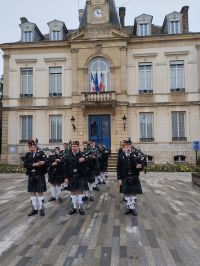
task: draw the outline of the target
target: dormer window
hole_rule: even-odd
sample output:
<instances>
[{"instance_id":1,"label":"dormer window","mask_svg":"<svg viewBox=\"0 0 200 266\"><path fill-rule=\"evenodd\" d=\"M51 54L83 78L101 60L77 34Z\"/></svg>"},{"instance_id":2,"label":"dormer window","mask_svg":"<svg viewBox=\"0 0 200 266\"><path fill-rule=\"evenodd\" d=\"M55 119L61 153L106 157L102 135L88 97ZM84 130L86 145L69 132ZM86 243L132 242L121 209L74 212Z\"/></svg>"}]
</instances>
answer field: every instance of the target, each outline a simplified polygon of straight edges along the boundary
<instances>
[{"instance_id":1,"label":"dormer window","mask_svg":"<svg viewBox=\"0 0 200 266\"><path fill-rule=\"evenodd\" d=\"M169 30L170 32L168 33L173 34L180 34L181 33L180 30L180 21L170 21Z\"/></svg>"},{"instance_id":2,"label":"dormer window","mask_svg":"<svg viewBox=\"0 0 200 266\"><path fill-rule=\"evenodd\" d=\"M56 41L61 40L61 33L62 32L58 31L55 30L51 32L51 40Z\"/></svg>"},{"instance_id":3,"label":"dormer window","mask_svg":"<svg viewBox=\"0 0 200 266\"><path fill-rule=\"evenodd\" d=\"M149 34L149 24L145 23L141 24L139 24L139 36L148 36Z\"/></svg>"},{"instance_id":4,"label":"dormer window","mask_svg":"<svg viewBox=\"0 0 200 266\"><path fill-rule=\"evenodd\" d=\"M152 16L145 14L143 14L135 18L135 24L136 32L137 36L147 36L151 35L151 26L153 17Z\"/></svg>"},{"instance_id":5,"label":"dormer window","mask_svg":"<svg viewBox=\"0 0 200 266\"><path fill-rule=\"evenodd\" d=\"M25 31L24 34L24 42L32 42L33 40L33 32L31 31Z\"/></svg>"}]
</instances>

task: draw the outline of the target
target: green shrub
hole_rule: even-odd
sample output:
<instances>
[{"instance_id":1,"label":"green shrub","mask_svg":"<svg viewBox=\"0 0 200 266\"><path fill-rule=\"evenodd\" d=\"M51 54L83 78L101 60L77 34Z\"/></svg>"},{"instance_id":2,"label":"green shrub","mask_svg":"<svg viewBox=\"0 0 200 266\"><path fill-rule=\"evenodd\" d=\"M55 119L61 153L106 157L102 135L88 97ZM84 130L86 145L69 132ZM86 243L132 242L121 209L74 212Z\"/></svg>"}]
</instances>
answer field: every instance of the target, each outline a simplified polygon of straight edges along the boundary
<instances>
[{"instance_id":1,"label":"green shrub","mask_svg":"<svg viewBox=\"0 0 200 266\"><path fill-rule=\"evenodd\" d=\"M8 165L0 164L0 173L25 173L25 170L23 166L21 165Z\"/></svg>"}]
</instances>

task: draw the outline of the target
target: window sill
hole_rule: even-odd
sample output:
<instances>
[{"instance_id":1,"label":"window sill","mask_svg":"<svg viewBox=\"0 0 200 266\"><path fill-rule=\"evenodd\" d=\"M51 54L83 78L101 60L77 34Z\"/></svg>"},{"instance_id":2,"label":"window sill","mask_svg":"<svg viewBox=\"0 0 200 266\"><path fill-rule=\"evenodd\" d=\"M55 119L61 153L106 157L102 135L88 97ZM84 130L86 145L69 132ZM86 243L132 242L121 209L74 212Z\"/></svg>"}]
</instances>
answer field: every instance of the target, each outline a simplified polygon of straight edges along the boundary
<instances>
[{"instance_id":1,"label":"window sill","mask_svg":"<svg viewBox=\"0 0 200 266\"><path fill-rule=\"evenodd\" d=\"M49 143L52 143L50 144L55 143L62 143L62 139L49 139Z\"/></svg>"}]
</instances>

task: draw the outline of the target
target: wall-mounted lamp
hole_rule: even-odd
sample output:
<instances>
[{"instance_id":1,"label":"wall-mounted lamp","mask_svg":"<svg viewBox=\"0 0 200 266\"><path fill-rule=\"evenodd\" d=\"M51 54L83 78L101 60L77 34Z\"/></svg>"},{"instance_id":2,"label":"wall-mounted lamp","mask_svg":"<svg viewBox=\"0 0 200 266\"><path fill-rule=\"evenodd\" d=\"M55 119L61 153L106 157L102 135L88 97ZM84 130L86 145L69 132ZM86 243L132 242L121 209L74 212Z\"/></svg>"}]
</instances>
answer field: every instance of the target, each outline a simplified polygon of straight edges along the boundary
<instances>
[{"instance_id":1,"label":"wall-mounted lamp","mask_svg":"<svg viewBox=\"0 0 200 266\"><path fill-rule=\"evenodd\" d=\"M75 121L75 119L72 115L71 119L71 123L74 131L76 130L75 123L74 125Z\"/></svg>"},{"instance_id":2,"label":"wall-mounted lamp","mask_svg":"<svg viewBox=\"0 0 200 266\"><path fill-rule=\"evenodd\" d=\"M124 127L124 131L125 131L126 125L127 116L126 118L125 114L122 118Z\"/></svg>"}]
</instances>

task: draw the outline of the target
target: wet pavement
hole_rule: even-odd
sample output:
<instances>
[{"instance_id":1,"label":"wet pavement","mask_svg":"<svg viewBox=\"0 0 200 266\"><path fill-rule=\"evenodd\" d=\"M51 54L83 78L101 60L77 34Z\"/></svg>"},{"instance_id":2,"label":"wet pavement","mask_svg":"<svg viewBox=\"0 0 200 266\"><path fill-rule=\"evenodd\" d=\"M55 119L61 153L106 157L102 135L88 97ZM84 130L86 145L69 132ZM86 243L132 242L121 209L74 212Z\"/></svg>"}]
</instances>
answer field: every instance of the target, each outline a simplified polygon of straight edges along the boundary
<instances>
[{"instance_id":1,"label":"wet pavement","mask_svg":"<svg viewBox=\"0 0 200 266\"><path fill-rule=\"evenodd\" d=\"M27 177L22 174L0 174L0 266L16 265L20 266L27 265L59 265L76 265L101 266L118 265L143 266L158 265L162 266L170 265L200 266L200 187L192 185L190 173L153 173L141 174L141 181L144 194L138 197L137 206L138 216L123 215L124 205L115 176L112 172L109 176L106 185L100 185L101 192L94 192L95 201L84 203L86 215L82 216L78 213L72 216L67 215L70 208L70 198L66 191L62 192L63 203L47 202L50 195L50 186L45 194L46 204L46 214L43 218L38 215L27 217L30 207L30 196L27 192Z\"/></svg>"}]
</instances>

